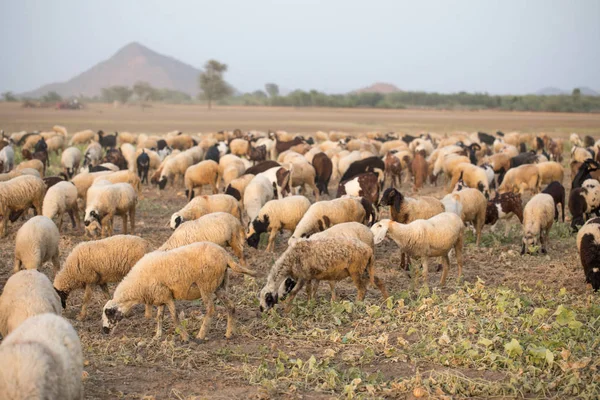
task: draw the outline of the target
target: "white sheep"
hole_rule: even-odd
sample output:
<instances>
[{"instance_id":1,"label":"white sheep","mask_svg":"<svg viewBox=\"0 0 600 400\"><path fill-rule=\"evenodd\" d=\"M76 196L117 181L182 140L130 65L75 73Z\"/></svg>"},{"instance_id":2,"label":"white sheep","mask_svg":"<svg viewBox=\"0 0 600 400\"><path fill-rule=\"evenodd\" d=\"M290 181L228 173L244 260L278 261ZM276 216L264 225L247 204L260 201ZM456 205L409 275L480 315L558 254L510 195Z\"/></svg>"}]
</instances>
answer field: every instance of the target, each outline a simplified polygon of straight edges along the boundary
<instances>
[{"instance_id":1,"label":"white sheep","mask_svg":"<svg viewBox=\"0 0 600 400\"><path fill-rule=\"evenodd\" d=\"M176 181L182 180L187 170L193 163L193 158L188 154L180 153L164 160L166 160L160 174L160 176L158 181L159 189L163 190L168 182L171 182L171 186L175 185Z\"/></svg>"},{"instance_id":2,"label":"white sheep","mask_svg":"<svg viewBox=\"0 0 600 400\"><path fill-rule=\"evenodd\" d=\"M393 240L403 252L412 257L421 257L423 268L423 282L428 286L428 257L441 257L443 269L441 280L441 285L445 284L450 264L449 253L454 247L458 266L458 280L461 276L463 264L463 238L464 223L461 218L454 213L444 212L426 220L417 220L407 224L402 224L388 219L384 219L374 225L371 229L374 235L374 241L376 245L382 242L386 236Z\"/></svg>"},{"instance_id":3,"label":"white sheep","mask_svg":"<svg viewBox=\"0 0 600 400\"><path fill-rule=\"evenodd\" d=\"M55 276L53 284L64 308L68 297L74 290L85 288L81 309L77 319L82 320L86 318L88 304L90 300L94 286L99 286L110 300L107 283L120 282L137 262L142 257L151 250L151 246L146 240L136 236L128 235L116 235L105 239L80 243L69 254L62 268Z\"/></svg>"},{"instance_id":4,"label":"white sheep","mask_svg":"<svg viewBox=\"0 0 600 400\"><path fill-rule=\"evenodd\" d=\"M60 269L59 256L59 243L60 235L57 227L51 219L41 215L32 218L22 225L17 233L15 241L15 258L13 271L16 273L22 268L27 269L39 269L46 261L52 261L55 273Z\"/></svg>"},{"instance_id":5,"label":"white sheep","mask_svg":"<svg viewBox=\"0 0 600 400\"><path fill-rule=\"evenodd\" d=\"M361 198L356 198L348 196L329 201L322 201L312 204L296 227L288 242L291 246L297 239L310 237L313 234L324 230L332 226L345 222L353 222L366 223L371 217L374 218L374 212L371 205Z\"/></svg>"},{"instance_id":6,"label":"white sheep","mask_svg":"<svg viewBox=\"0 0 600 400\"><path fill-rule=\"evenodd\" d=\"M51 219L58 217L58 228L61 232L63 221L63 216L66 211L69 214L74 228L76 227L76 222L80 224L80 218L77 200L77 188L70 182L63 181L56 184L49 188L45 195L41 214Z\"/></svg>"},{"instance_id":7,"label":"white sheep","mask_svg":"<svg viewBox=\"0 0 600 400\"><path fill-rule=\"evenodd\" d=\"M123 171L112 172L94 180L94 183L100 180L104 180L108 181L113 184L120 183L129 183L134 189L138 195L141 193L141 181L139 177L135 173L128 170L121 170Z\"/></svg>"},{"instance_id":8,"label":"white sheep","mask_svg":"<svg viewBox=\"0 0 600 400\"><path fill-rule=\"evenodd\" d=\"M97 166L102 158L102 146L97 142L91 142L87 147L84 153L84 157L83 164L85 166Z\"/></svg>"},{"instance_id":9,"label":"white sheep","mask_svg":"<svg viewBox=\"0 0 600 400\"><path fill-rule=\"evenodd\" d=\"M64 136L60 135L56 135L56 136L50 138L46 140L48 155L52 152L59 154L59 152L64 150L65 148L66 143L66 139Z\"/></svg>"},{"instance_id":10,"label":"white sheep","mask_svg":"<svg viewBox=\"0 0 600 400\"><path fill-rule=\"evenodd\" d=\"M157 250L166 251L192 243L206 241L218 244L223 247L230 246L242 265L246 265L243 249L245 238L245 231L239 219L228 213L222 212L213 212L194 220L183 223L180 227L176 229L163 245Z\"/></svg>"},{"instance_id":11,"label":"white sheep","mask_svg":"<svg viewBox=\"0 0 600 400\"><path fill-rule=\"evenodd\" d=\"M6 173L11 171L14 166L14 149L10 144L0 150L0 172Z\"/></svg>"},{"instance_id":12,"label":"white sheep","mask_svg":"<svg viewBox=\"0 0 600 400\"><path fill-rule=\"evenodd\" d=\"M244 193L243 202L246 213L248 217L248 224L255 219L258 215L263 205L274 197L274 190L271 181L265 176L261 174L257 174L248 184Z\"/></svg>"},{"instance_id":13,"label":"white sheep","mask_svg":"<svg viewBox=\"0 0 600 400\"><path fill-rule=\"evenodd\" d=\"M205 185L210 185L214 194L218 193L217 183L219 166L214 160L206 160L191 166L185 171L184 178L184 184L186 195L190 201L194 196L194 189L199 187L199 194L202 194L202 187Z\"/></svg>"},{"instance_id":14,"label":"white sheep","mask_svg":"<svg viewBox=\"0 0 600 400\"><path fill-rule=\"evenodd\" d=\"M467 187L476 189L483 193L487 199L489 196L489 188L488 177L485 170L478 166L467 163L459 163L454 169L452 175L452 180L449 188L449 192L453 191L459 179L462 180Z\"/></svg>"},{"instance_id":15,"label":"white sheep","mask_svg":"<svg viewBox=\"0 0 600 400\"><path fill-rule=\"evenodd\" d=\"M61 302L59 297L46 275L36 270L18 271L7 280L0 298L0 335L5 338L24 321L28 318L37 315L45 313L53 313L61 316L62 311Z\"/></svg>"},{"instance_id":16,"label":"white sheep","mask_svg":"<svg viewBox=\"0 0 600 400\"><path fill-rule=\"evenodd\" d=\"M93 140L96 135L92 130L88 129L86 130L77 132L74 134L69 142L69 146L78 145L83 145Z\"/></svg>"},{"instance_id":17,"label":"white sheep","mask_svg":"<svg viewBox=\"0 0 600 400\"><path fill-rule=\"evenodd\" d=\"M460 216L464 223L471 222L475 228L476 234L476 246L479 246L480 242L481 234L486 218L487 200L481 192L475 189L469 188L464 188L459 191L454 192L445 196L442 201L445 207L446 212L453 212Z\"/></svg>"},{"instance_id":18,"label":"white sheep","mask_svg":"<svg viewBox=\"0 0 600 400\"><path fill-rule=\"evenodd\" d=\"M61 317L50 313L46 313L29 318L4 339L0 347L0 392L5 399L47 399L80 400L84 398L82 379L83 369L83 358L80 341L75 330L68 321Z\"/></svg>"},{"instance_id":19,"label":"white sheep","mask_svg":"<svg viewBox=\"0 0 600 400\"><path fill-rule=\"evenodd\" d=\"M214 195L204 195L193 198L188 204L178 211L172 214L170 221L170 227L174 230L184 222L187 221L195 220L207 214L217 212L226 212L231 214L241 220L241 212L239 204L237 200L231 196L226 194L218 194Z\"/></svg>"},{"instance_id":20,"label":"white sheep","mask_svg":"<svg viewBox=\"0 0 600 400\"><path fill-rule=\"evenodd\" d=\"M88 190L85 214L84 223L88 228L94 219L101 224L101 234L104 238L105 233L112 237L113 231L113 219L115 214L121 216L123 220L123 228L124 234L128 234L127 227L128 216L131 224L131 233L135 234L135 212L137 201L137 195L132 186L128 183L120 183L112 184L107 181L100 181L91 186Z\"/></svg>"},{"instance_id":21,"label":"white sheep","mask_svg":"<svg viewBox=\"0 0 600 400\"><path fill-rule=\"evenodd\" d=\"M6 182L16 177L25 175L29 175L34 176L38 178L42 177L41 176L38 171L34 169L27 168L19 171L17 171L13 169L11 172L7 173L0 173L0 182Z\"/></svg>"},{"instance_id":22,"label":"white sheep","mask_svg":"<svg viewBox=\"0 0 600 400\"><path fill-rule=\"evenodd\" d=\"M38 171L40 175L40 176L44 176L45 173L44 164L43 162L37 159L32 159L30 160L26 160L22 161L16 166L15 170L17 171L21 171L25 169L34 169Z\"/></svg>"},{"instance_id":23,"label":"white sheep","mask_svg":"<svg viewBox=\"0 0 600 400\"><path fill-rule=\"evenodd\" d=\"M242 159L232 154L227 154L219 159L218 172L217 186L219 186L222 178L225 187L227 187L231 181L238 178L243 175L246 169L246 165Z\"/></svg>"},{"instance_id":24,"label":"white sheep","mask_svg":"<svg viewBox=\"0 0 600 400\"><path fill-rule=\"evenodd\" d=\"M22 175L5 182L0 182L0 215L2 218L2 222L0 226L0 237L6 236L7 230L7 226L11 211L15 212L24 210L27 211L32 205L37 215L41 215L44 196L46 189L44 182L39 177L28 175Z\"/></svg>"},{"instance_id":25,"label":"white sheep","mask_svg":"<svg viewBox=\"0 0 600 400\"><path fill-rule=\"evenodd\" d=\"M511 169L507 171L502 182L497 191L500 194L508 192L512 192L514 193L519 192L522 196L526 190L530 190L534 194L539 193L541 188L541 180L538 166L534 164L526 164Z\"/></svg>"},{"instance_id":26,"label":"white sheep","mask_svg":"<svg viewBox=\"0 0 600 400\"><path fill-rule=\"evenodd\" d=\"M274 191L274 195L279 199L283 198L286 194L288 195L291 193L290 182L291 171L281 166L276 166L258 174L259 175L267 177L271 183L275 192Z\"/></svg>"},{"instance_id":27,"label":"white sheep","mask_svg":"<svg viewBox=\"0 0 600 400\"><path fill-rule=\"evenodd\" d=\"M254 177L256 175L250 174L245 174L238 178L234 179L226 186L225 193L232 196L243 204L243 201L245 190L248 185Z\"/></svg>"},{"instance_id":28,"label":"white sheep","mask_svg":"<svg viewBox=\"0 0 600 400\"><path fill-rule=\"evenodd\" d=\"M316 240L299 240L282 254L272 267L265 285L259 294L260 310L264 311L274 306L279 300L279 288L289 277L297 283L289 295L285 309L289 311L295 296L303 286L313 280L340 281L350 276L357 289L357 301L363 301L365 296L368 281L380 290L384 299L389 297L385 287L374 271L374 260L373 249L358 239L339 237L328 237ZM310 289L307 294L311 295Z\"/></svg>"},{"instance_id":29,"label":"white sheep","mask_svg":"<svg viewBox=\"0 0 600 400\"><path fill-rule=\"evenodd\" d=\"M521 254L525 254L525 252L532 252L531 248L537 245L537 239L539 235L541 250L543 254L547 253L547 249L548 235L554 221L555 205L552 196L548 194L540 193L532 197L524 207L523 216L523 236Z\"/></svg>"},{"instance_id":30,"label":"white sheep","mask_svg":"<svg viewBox=\"0 0 600 400\"><path fill-rule=\"evenodd\" d=\"M298 187L300 189L304 188L304 193L308 193L308 188L312 189L316 200L319 201L319 191L315 185L316 173L315 168L302 157L303 158L296 158L289 164L283 165L291 171L290 184L290 188Z\"/></svg>"},{"instance_id":31,"label":"white sheep","mask_svg":"<svg viewBox=\"0 0 600 400\"><path fill-rule=\"evenodd\" d=\"M68 177L70 179L78 172L80 164L82 160L83 156L80 150L76 147L69 147L62 152L61 159L61 166Z\"/></svg>"},{"instance_id":32,"label":"white sheep","mask_svg":"<svg viewBox=\"0 0 600 400\"><path fill-rule=\"evenodd\" d=\"M231 337L234 329L234 304L227 298L228 268L236 272L254 276L256 273L241 266L234 261L223 248L213 243L202 242L191 244L165 252L159 251L149 253L140 260L117 287L111 300L104 305L102 318L103 330L107 334L126 315L133 306L140 303L158 306L156 338L161 337L164 307L167 306L183 340L188 341L189 337L185 328L179 321L174 300L194 300L202 298L207 310L197 339L205 340L215 310L213 295L223 302L227 309L228 317L226 337Z\"/></svg>"},{"instance_id":33,"label":"white sheep","mask_svg":"<svg viewBox=\"0 0 600 400\"><path fill-rule=\"evenodd\" d=\"M257 248L260 240L260 235L265 232L269 232L269 237L266 251L273 251L275 238L278 232L284 229L293 232L300 221L311 205L309 200L303 196L292 196L281 199L269 200L260 210L256 218L251 221L247 237L247 241L250 246Z\"/></svg>"},{"instance_id":34,"label":"white sheep","mask_svg":"<svg viewBox=\"0 0 600 400\"><path fill-rule=\"evenodd\" d=\"M545 162L540 162L536 164L540 176L541 184L547 184L553 181L557 181L562 184L564 176L564 169L560 163L552 161L547 161Z\"/></svg>"},{"instance_id":35,"label":"white sheep","mask_svg":"<svg viewBox=\"0 0 600 400\"><path fill-rule=\"evenodd\" d=\"M98 171L100 172L86 173L81 173L75 176L71 181L77 189L78 198L81 198L85 204L87 198L87 192L97 178L107 176L113 172L107 171Z\"/></svg>"}]
</instances>

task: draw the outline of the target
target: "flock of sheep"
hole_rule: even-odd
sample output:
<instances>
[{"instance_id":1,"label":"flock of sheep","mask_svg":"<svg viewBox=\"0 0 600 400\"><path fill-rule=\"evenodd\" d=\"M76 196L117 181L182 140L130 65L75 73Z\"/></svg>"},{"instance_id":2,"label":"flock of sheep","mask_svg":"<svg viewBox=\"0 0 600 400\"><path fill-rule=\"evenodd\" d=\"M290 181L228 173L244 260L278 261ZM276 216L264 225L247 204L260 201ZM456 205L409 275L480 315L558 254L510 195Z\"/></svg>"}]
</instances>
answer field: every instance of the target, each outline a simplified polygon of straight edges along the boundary
<instances>
[{"instance_id":1,"label":"flock of sheep","mask_svg":"<svg viewBox=\"0 0 600 400\"><path fill-rule=\"evenodd\" d=\"M244 256L245 244L258 249L261 234L268 233L266 251L274 251L278 234L284 230L291 232L287 247L274 264L259 295L260 310L266 310L285 300L286 311L292 306L294 297L305 285L308 298L315 296L320 280L329 282L332 300L336 300L335 283L350 277L357 290L357 300L364 300L368 285L377 287L384 299L389 296L383 280L375 273L374 247L387 237L397 243L402 253L401 267L408 268L411 257L421 258L423 284L428 285L428 257L441 257L441 286L446 283L452 250L461 276L466 224L472 224L479 247L483 226L516 216L523 225L522 253L548 250L549 229L559 217L559 204L565 221L563 141L545 135L468 133L405 135L369 133L352 138L341 132L319 132L306 138L282 132L223 132L191 136L177 131L158 136L82 131L69 137L65 128L57 125L50 132L17 132L0 139L0 237L7 237L11 223L27 218L32 207L35 213L18 229L14 242L14 273L7 281L0 298L0 358L13 361L0 364L0 392L11 398L82 398L82 352L78 336L69 322L60 316L72 291L81 289L85 291L78 319L85 319L93 288L99 285L108 299L102 311L103 330L108 333L138 304L145 304L145 317L152 317L152 306L157 306L156 338L161 335L165 305L185 342L190 337L178 317L175 301L202 299L207 311L196 339L205 340L215 311L215 296L227 309L227 339L234 333L234 302L227 297L228 270L255 277ZM573 134L570 166L572 179L568 205L586 280L597 291L600 287L600 218L589 218L600 209L600 150L600 142ZM155 251L145 239L135 235L136 208L143 184L157 186L159 190L183 186L189 203L170 217L171 237ZM78 244L60 266L59 241L66 213L75 229L81 222L82 210L86 235L93 239ZM445 185L447 195L441 199L428 196L406 197L399 188L417 193L425 185ZM62 172L56 176L44 176L52 153L60 154ZM37 269L51 261L54 268L53 282ZM319 201L319 196L329 196L329 181L338 183L335 199ZM113 217L122 217L123 235L114 235ZM383 206L389 206L389 219L379 218ZM15 151L20 151L24 160L15 166ZM522 196L528 191L532 196L524 206ZM107 284L118 283L112 297ZM201 194L207 185L212 195Z\"/></svg>"}]
</instances>

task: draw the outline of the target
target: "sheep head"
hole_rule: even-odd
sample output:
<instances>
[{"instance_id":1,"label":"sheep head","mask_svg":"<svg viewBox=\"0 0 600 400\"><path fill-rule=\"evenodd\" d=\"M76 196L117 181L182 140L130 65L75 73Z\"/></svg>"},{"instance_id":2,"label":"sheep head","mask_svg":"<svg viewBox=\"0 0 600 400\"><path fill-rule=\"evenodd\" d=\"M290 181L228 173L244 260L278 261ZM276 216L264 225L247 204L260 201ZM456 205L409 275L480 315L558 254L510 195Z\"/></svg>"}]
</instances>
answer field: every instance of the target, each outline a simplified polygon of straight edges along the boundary
<instances>
[{"instance_id":1,"label":"sheep head","mask_svg":"<svg viewBox=\"0 0 600 400\"><path fill-rule=\"evenodd\" d=\"M531 254L537 252L537 236L530 232L526 232L524 236L523 235L522 244L521 255L526 254L524 253ZM544 252L544 250L541 251Z\"/></svg>"},{"instance_id":2,"label":"sheep head","mask_svg":"<svg viewBox=\"0 0 600 400\"><path fill-rule=\"evenodd\" d=\"M387 232L388 232L389 226L392 222L390 219L383 219L371 227L371 232L373 233L374 237L374 244L378 244L382 242L386 236Z\"/></svg>"},{"instance_id":3,"label":"sheep head","mask_svg":"<svg viewBox=\"0 0 600 400\"><path fill-rule=\"evenodd\" d=\"M164 190L165 186L166 187L167 182L167 178L168 177L164 176L163 177L162 176L158 182L158 186L160 190Z\"/></svg>"},{"instance_id":4,"label":"sheep head","mask_svg":"<svg viewBox=\"0 0 600 400\"><path fill-rule=\"evenodd\" d=\"M270 223L268 214L264 216L264 221L261 221L258 217L254 219L250 225L247 240L248 245L256 249L257 249L260 241L260 235L265 232L267 232Z\"/></svg>"},{"instance_id":5,"label":"sheep head","mask_svg":"<svg viewBox=\"0 0 600 400\"><path fill-rule=\"evenodd\" d=\"M171 217L170 226L172 230L174 230L180 226L184 221L183 217L181 217L178 213L174 213Z\"/></svg>"},{"instance_id":6,"label":"sheep head","mask_svg":"<svg viewBox=\"0 0 600 400\"><path fill-rule=\"evenodd\" d=\"M278 293L274 293L267 285L261 291L259 297L260 307L260 311L263 312L268 310L278 303L279 296Z\"/></svg>"},{"instance_id":7,"label":"sheep head","mask_svg":"<svg viewBox=\"0 0 600 400\"><path fill-rule=\"evenodd\" d=\"M120 305L119 305L113 300L109 300L105 305L103 309L102 317L103 333L108 334L124 316L124 313Z\"/></svg>"}]
</instances>

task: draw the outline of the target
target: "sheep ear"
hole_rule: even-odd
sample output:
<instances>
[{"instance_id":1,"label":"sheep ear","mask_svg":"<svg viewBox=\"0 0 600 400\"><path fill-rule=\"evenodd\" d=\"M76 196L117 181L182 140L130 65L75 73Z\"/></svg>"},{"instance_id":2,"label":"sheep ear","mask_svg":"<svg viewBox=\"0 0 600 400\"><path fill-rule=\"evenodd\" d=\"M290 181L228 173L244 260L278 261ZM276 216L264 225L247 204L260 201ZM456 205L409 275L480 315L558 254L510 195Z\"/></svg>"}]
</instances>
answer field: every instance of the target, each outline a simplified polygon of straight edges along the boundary
<instances>
[{"instance_id":1,"label":"sheep ear","mask_svg":"<svg viewBox=\"0 0 600 400\"><path fill-rule=\"evenodd\" d=\"M397 213L399 213L400 212L400 208L402 200L401 196L395 195L394 193L394 208Z\"/></svg>"}]
</instances>

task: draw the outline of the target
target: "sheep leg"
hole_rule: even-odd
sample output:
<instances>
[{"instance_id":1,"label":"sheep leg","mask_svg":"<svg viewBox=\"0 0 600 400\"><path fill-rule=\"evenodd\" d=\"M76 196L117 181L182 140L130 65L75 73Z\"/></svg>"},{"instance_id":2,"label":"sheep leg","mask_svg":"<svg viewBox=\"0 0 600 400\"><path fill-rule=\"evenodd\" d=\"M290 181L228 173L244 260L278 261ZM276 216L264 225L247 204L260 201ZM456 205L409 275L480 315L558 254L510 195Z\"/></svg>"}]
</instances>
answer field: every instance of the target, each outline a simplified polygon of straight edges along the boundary
<instances>
[{"instance_id":1,"label":"sheep leg","mask_svg":"<svg viewBox=\"0 0 600 400\"><path fill-rule=\"evenodd\" d=\"M331 302L336 301L336 289L335 291L336 282L334 281L328 281L330 287L331 293Z\"/></svg>"},{"instance_id":2,"label":"sheep leg","mask_svg":"<svg viewBox=\"0 0 600 400\"><path fill-rule=\"evenodd\" d=\"M457 277L457 282L461 282L460 281L462 275L463 259L463 247L464 237L461 235L458 240L454 246L456 259L457 261L458 272Z\"/></svg>"},{"instance_id":3,"label":"sheep leg","mask_svg":"<svg viewBox=\"0 0 600 400\"><path fill-rule=\"evenodd\" d=\"M75 229L76 227L76 222L74 216L73 210L68 210L68 213L72 223L72 228Z\"/></svg>"},{"instance_id":4,"label":"sheep leg","mask_svg":"<svg viewBox=\"0 0 600 400\"><path fill-rule=\"evenodd\" d=\"M14 264L13 273L15 273L19 272L21 265L21 260L17 258L15 258Z\"/></svg>"},{"instance_id":5,"label":"sheep leg","mask_svg":"<svg viewBox=\"0 0 600 400\"><path fill-rule=\"evenodd\" d=\"M243 241L237 240L234 238L230 244L231 247L234 253L238 258L240 260L240 264L243 266L248 266L244 257L243 246Z\"/></svg>"},{"instance_id":6,"label":"sheep leg","mask_svg":"<svg viewBox=\"0 0 600 400\"><path fill-rule=\"evenodd\" d=\"M135 234L135 207L133 207L130 211L129 215L131 228L131 234Z\"/></svg>"},{"instance_id":7,"label":"sheep leg","mask_svg":"<svg viewBox=\"0 0 600 400\"><path fill-rule=\"evenodd\" d=\"M127 222L128 224L128 216L126 212L122 214L123 229L123 233L126 234L128 233ZM112 236L112 233L111 234Z\"/></svg>"},{"instance_id":8,"label":"sheep leg","mask_svg":"<svg viewBox=\"0 0 600 400\"><path fill-rule=\"evenodd\" d=\"M207 294L202 292L202 299L206 306L206 314L203 320L202 326L201 326L200 330L197 335L196 338L200 340L205 340L207 332L210 327L215 310L215 306L212 297L212 293Z\"/></svg>"},{"instance_id":9,"label":"sheep leg","mask_svg":"<svg viewBox=\"0 0 600 400\"><path fill-rule=\"evenodd\" d=\"M542 229L541 228L540 234L541 250L542 254L546 254L547 252L547 247L546 249L549 231L550 230Z\"/></svg>"},{"instance_id":10,"label":"sheep leg","mask_svg":"<svg viewBox=\"0 0 600 400\"><path fill-rule=\"evenodd\" d=\"M485 215L484 217L477 220L475 228L476 228L476 246L479 247L480 245L481 236L483 227L485 220Z\"/></svg>"},{"instance_id":11,"label":"sheep leg","mask_svg":"<svg viewBox=\"0 0 600 400\"><path fill-rule=\"evenodd\" d=\"M145 307L145 311L144 316L147 320L148 319L152 318L152 309L151 305L146 304Z\"/></svg>"},{"instance_id":12,"label":"sheep leg","mask_svg":"<svg viewBox=\"0 0 600 400\"><path fill-rule=\"evenodd\" d=\"M274 251L274 242L278 232L278 230L274 228L272 228L269 235L268 244L266 250L267 251Z\"/></svg>"},{"instance_id":13,"label":"sheep leg","mask_svg":"<svg viewBox=\"0 0 600 400\"><path fill-rule=\"evenodd\" d=\"M375 276L374 277L374 282L376 286L380 291L382 295L383 298L386 299L389 297L389 293L387 291L383 282L379 277Z\"/></svg>"},{"instance_id":14,"label":"sheep leg","mask_svg":"<svg viewBox=\"0 0 600 400\"><path fill-rule=\"evenodd\" d=\"M62 232L63 219L64 213L60 212L58 214L58 228L59 232Z\"/></svg>"},{"instance_id":15,"label":"sheep leg","mask_svg":"<svg viewBox=\"0 0 600 400\"><path fill-rule=\"evenodd\" d=\"M52 258L52 262L55 275L59 272L60 268L60 264L59 253L57 252Z\"/></svg>"},{"instance_id":16,"label":"sheep leg","mask_svg":"<svg viewBox=\"0 0 600 400\"><path fill-rule=\"evenodd\" d=\"M155 339L159 339L162 335L163 328L164 310L165 305L159 305L157 308L157 325L156 332L154 338Z\"/></svg>"},{"instance_id":17,"label":"sheep leg","mask_svg":"<svg viewBox=\"0 0 600 400\"><path fill-rule=\"evenodd\" d=\"M101 289L105 295L108 300L110 300L111 297L109 291L107 283L104 283L99 285Z\"/></svg>"},{"instance_id":18,"label":"sheep leg","mask_svg":"<svg viewBox=\"0 0 600 400\"><path fill-rule=\"evenodd\" d=\"M178 317L176 311L175 303L173 299L169 299L166 303L166 305L168 308L172 318L175 327L179 327L182 340L185 342L189 341L189 336L183 325L181 325ZM158 315L162 314L160 307L158 307Z\"/></svg>"},{"instance_id":19,"label":"sheep leg","mask_svg":"<svg viewBox=\"0 0 600 400\"><path fill-rule=\"evenodd\" d=\"M425 286L428 286L428 258L429 257L426 256L422 257L422 270L423 268L422 274L423 282Z\"/></svg>"},{"instance_id":20,"label":"sheep leg","mask_svg":"<svg viewBox=\"0 0 600 400\"><path fill-rule=\"evenodd\" d=\"M441 256L442 266L443 266L443 270L441 278L440 285L443 286L445 285L449 268L449 263L450 263L448 255L443 255L445 256Z\"/></svg>"},{"instance_id":21,"label":"sheep leg","mask_svg":"<svg viewBox=\"0 0 600 400\"><path fill-rule=\"evenodd\" d=\"M317 292L316 291L316 289L313 289L313 280L308 280L307 284L306 285L307 301L309 301L312 299L313 295L313 292ZM319 285L318 284L318 280L316 284L315 286ZM315 294L317 293L314 293Z\"/></svg>"},{"instance_id":22,"label":"sheep leg","mask_svg":"<svg viewBox=\"0 0 600 400\"><path fill-rule=\"evenodd\" d=\"M290 310L291 312L291 306L292 308L293 301L299 291L303 288L306 283L306 281L302 279L299 279L296 283L296 285L289 294L286 303L284 310L285 313L289 313Z\"/></svg>"},{"instance_id":23,"label":"sheep leg","mask_svg":"<svg viewBox=\"0 0 600 400\"><path fill-rule=\"evenodd\" d=\"M220 287L215 293L217 297L225 306L227 310L227 327L225 336L227 339L231 338L235 330L235 321L234 317L235 313L235 306L233 302L228 298L226 288Z\"/></svg>"},{"instance_id":24,"label":"sheep leg","mask_svg":"<svg viewBox=\"0 0 600 400\"><path fill-rule=\"evenodd\" d=\"M83 297L81 310L77 318L80 321L82 321L86 318L87 314L87 307L92 295L92 285L90 284L86 284L85 289L84 295Z\"/></svg>"},{"instance_id":25,"label":"sheep leg","mask_svg":"<svg viewBox=\"0 0 600 400\"><path fill-rule=\"evenodd\" d=\"M360 273L356 272L352 273L351 272L351 277L354 283L357 288L357 300L359 301L363 301L366 294L366 285Z\"/></svg>"},{"instance_id":26,"label":"sheep leg","mask_svg":"<svg viewBox=\"0 0 600 400\"><path fill-rule=\"evenodd\" d=\"M213 190L213 194L218 194L219 192L218 187L216 183L217 182L211 182L212 190Z\"/></svg>"}]
</instances>

